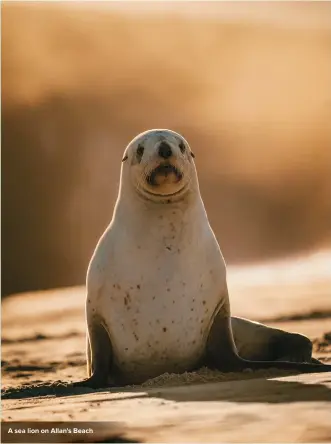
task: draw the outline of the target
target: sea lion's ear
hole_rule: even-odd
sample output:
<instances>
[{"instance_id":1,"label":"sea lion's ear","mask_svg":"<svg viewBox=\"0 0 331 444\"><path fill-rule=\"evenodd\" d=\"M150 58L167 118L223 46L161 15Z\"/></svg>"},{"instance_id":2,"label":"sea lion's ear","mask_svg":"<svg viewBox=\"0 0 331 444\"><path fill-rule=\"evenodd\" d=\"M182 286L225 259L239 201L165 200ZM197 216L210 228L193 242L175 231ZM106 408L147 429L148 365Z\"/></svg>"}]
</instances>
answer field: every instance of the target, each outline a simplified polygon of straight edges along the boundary
<instances>
[{"instance_id":1,"label":"sea lion's ear","mask_svg":"<svg viewBox=\"0 0 331 444\"><path fill-rule=\"evenodd\" d=\"M190 153L192 158L195 158L195 154L191 151Z\"/></svg>"},{"instance_id":2,"label":"sea lion's ear","mask_svg":"<svg viewBox=\"0 0 331 444\"><path fill-rule=\"evenodd\" d=\"M122 162L126 161L128 159L128 155L126 155L122 158Z\"/></svg>"}]
</instances>

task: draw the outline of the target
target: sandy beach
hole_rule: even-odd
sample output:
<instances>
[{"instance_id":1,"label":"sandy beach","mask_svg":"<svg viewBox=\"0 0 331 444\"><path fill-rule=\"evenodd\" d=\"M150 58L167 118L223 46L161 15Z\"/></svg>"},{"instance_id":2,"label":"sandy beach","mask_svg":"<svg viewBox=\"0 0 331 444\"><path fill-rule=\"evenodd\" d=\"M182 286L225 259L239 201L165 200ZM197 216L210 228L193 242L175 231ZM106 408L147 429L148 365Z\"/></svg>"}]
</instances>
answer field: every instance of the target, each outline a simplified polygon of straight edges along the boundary
<instances>
[{"instance_id":1,"label":"sandy beach","mask_svg":"<svg viewBox=\"0 0 331 444\"><path fill-rule=\"evenodd\" d=\"M193 442L327 442L331 440L331 383L330 374L289 375L285 372L267 371L224 374L206 369L181 375L162 375L139 386L103 390L75 389L49 384L58 381L68 382L85 376L84 287L72 287L10 296L3 301L2 310L3 327L2 348L3 427L11 421L81 421L103 421L93 435L75 437L59 436L58 442ZM326 362L331 362L331 280L328 272L331 256L330 252L324 251L304 257L247 267L230 267L229 278L233 314L244 316L289 330L307 334L314 342L314 357ZM37 442L34 435L24 437L25 442Z\"/></svg>"},{"instance_id":2,"label":"sandy beach","mask_svg":"<svg viewBox=\"0 0 331 444\"><path fill-rule=\"evenodd\" d=\"M170 128L184 135L195 154L201 192L208 216L226 260L232 314L307 335L314 343L313 357L331 363L331 289L330 122L331 84L329 2L193 2L189 8L178 2L133 2L3 2L2 17L2 329L2 442L310 442L331 442L331 373L297 375L275 370L224 374L203 368L193 373L161 375L141 385L100 390L74 389L65 384L86 376L84 307L85 297L84 280L88 263L98 239L111 218L118 191L120 165L125 145L137 134L150 128ZM93 432L71 432L80 426ZM40 432L51 427L55 432Z\"/></svg>"}]
</instances>

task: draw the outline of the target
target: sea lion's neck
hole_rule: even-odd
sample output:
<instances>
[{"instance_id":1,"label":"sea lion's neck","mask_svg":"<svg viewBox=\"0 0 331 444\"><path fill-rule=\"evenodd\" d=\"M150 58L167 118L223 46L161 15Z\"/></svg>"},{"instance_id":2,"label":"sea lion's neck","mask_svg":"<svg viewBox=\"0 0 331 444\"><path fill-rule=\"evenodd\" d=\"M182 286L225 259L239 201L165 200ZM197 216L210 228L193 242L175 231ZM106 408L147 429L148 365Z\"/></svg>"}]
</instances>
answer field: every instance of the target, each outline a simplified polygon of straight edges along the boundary
<instances>
[{"instance_id":1,"label":"sea lion's neck","mask_svg":"<svg viewBox=\"0 0 331 444\"><path fill-rule=\"evenodd\" d=\"M182 199L172 201L164 199L159 202L145 199L138 195L136 190L121 190L115 206L112 223L121 226L127 233L131 233L135 237L140 236L140 233L157 236L158 232L162 236L179 236L183 229L198 231L199 225L204 226L207 218L205 210L200 194L197 190L190 190L184 195Z\"/></svg>"}]
</instances>

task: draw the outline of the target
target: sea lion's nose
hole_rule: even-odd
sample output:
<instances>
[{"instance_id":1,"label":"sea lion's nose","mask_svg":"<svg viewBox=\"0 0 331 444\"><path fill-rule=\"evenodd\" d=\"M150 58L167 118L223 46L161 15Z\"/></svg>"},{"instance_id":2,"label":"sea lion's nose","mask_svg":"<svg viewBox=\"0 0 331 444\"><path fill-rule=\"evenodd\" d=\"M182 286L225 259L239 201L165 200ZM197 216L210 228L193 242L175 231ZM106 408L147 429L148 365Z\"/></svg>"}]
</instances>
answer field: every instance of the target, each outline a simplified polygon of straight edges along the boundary
<instances>
[{"instance_id":1,"label":"sea lion's nose","mask_svg":"<svg viewBox=\"0 0 331 444\"><path fill-rule=\"evenodd\" d=\"M161 142L158 148L158 152L159 156L165 159L166 159L172 156L172 150L169 144L168 143L163 141L164 142Z\"/></svg>"}]
</instances>

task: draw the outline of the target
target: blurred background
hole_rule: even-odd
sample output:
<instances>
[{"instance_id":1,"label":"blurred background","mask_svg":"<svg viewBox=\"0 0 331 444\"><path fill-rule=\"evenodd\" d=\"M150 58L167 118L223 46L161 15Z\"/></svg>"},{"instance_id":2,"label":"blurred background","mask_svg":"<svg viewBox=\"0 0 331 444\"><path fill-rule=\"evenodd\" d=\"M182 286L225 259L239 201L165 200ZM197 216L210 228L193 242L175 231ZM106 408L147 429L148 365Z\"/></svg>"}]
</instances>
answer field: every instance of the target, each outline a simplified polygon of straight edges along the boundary
<instances>
[{"instance_id":1,"label":"blurred background","mask_svg":"<svg viewBox=\"0 0 331 444\"><path fill-rule=\"evenodd\" d=\"M330 24L331 2L242 2L192 3L38 2L34 3L2 2L2 294L84 283L87 265L97 241L110 220L117 194L121 157L125 147L136 134L149 128L169 128L184 134L195 153L202 194L210 220L228 264L239 264L298 254L331 245L331 128L331 35Z\"/></svg>"}]
</instances>

